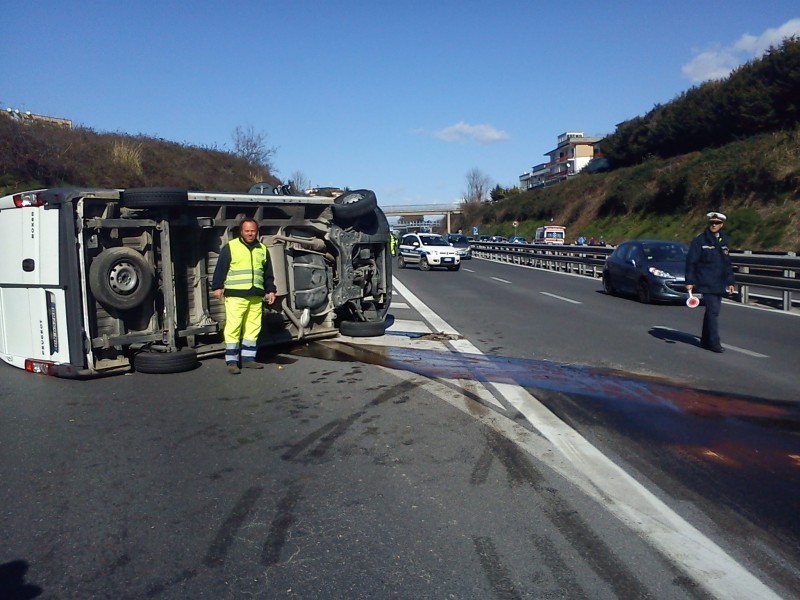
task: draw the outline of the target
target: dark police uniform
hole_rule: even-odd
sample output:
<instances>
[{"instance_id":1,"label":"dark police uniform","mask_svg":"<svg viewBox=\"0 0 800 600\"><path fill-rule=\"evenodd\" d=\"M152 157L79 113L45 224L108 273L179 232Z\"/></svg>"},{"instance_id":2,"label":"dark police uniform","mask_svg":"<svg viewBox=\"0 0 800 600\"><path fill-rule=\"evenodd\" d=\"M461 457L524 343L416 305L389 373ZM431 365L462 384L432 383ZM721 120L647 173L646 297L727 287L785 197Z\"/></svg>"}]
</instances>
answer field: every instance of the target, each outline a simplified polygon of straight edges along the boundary
<instances>
[{"instance_id":1,"label":"dark police uniform","mask_svg":"<svg viewBox=\"0 0 800 600\"><path fill-rule=\"evenodd\" d=\"M718 322L723 295L727 293L727 287L735 285L735 277L729 252L727 235L721 230L716 237L708 228L692 241L686 260L685 283L694 286L693 292L701 293L706 307L704 316L701 343L704 348L720 352L721 345Z\"/></svg>"}]
</instances>

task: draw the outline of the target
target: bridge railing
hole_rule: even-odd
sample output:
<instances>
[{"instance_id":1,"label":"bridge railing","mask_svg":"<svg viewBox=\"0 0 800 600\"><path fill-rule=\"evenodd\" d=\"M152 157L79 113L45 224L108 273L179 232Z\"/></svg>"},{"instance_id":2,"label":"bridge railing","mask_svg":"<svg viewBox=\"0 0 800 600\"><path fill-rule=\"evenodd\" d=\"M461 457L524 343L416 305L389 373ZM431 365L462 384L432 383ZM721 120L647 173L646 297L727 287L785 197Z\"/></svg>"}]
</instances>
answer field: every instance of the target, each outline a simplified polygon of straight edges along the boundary
<instances>
[{"instance_id":1,"label":"bridge railing","mask_svg":"<svg viewBox=\"0 0 800 600\"><path fill-rule=\"evenodd\" d=\"M543 269L559 271L596 278L601 278L606 258L615 248L607 246L532 245L483 242L472 242L471 247L473 257ZM731 255L739 291L735 297L740 303L748 303L753 300L764 301L771 298L760 293L762 287L780 293L776 303L784 310L790 310L800 304L800 258L793 253L771 254L748 251L733 251Z\"/></svg>"}]
</instances>

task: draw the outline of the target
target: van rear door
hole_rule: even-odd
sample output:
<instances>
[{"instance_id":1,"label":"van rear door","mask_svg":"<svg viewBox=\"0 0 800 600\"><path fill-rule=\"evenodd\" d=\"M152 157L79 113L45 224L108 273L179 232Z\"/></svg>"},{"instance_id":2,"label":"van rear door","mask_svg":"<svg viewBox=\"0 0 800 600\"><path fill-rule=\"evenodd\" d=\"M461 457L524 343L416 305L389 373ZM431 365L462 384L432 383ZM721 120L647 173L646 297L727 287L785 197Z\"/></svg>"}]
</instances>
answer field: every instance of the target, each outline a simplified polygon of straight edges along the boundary
<instances>
[{"instance_id":1,"label":"van rear door","mask_svg":"<svg viewBox=\"0 0 800 600\"><path fill-rule=\"evenodd\" d=\"M26 359L67 362L69 358L68 345L59 339L59 332L67 333L64 292L59 285L59 209L49 210L42 206L7 207L5 203L0 212L0 251L4 259L0 264L0 355L7 362L24 369Z\"/></svg>"}]
</instances>

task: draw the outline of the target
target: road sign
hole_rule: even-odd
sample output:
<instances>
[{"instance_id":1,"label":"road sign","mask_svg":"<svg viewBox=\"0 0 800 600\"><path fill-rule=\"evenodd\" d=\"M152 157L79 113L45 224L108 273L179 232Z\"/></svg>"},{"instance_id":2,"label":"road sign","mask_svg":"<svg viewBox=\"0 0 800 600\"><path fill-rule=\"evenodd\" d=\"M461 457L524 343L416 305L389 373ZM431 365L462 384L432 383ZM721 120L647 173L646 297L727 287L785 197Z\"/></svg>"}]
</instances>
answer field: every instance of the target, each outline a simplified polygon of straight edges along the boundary
<instances>
[{"instance_id":1,"label":"road sign","mask_svg":"<svg viewBox=\"0 0 800 600\"><path fill-rule=\"evenodd\" d=\"M512 224L515 229L519 226L519 222L515 220Z\"/></svg>"},{"instance_id":2,"label":"road sign","mask_svg":"<svg viewBox=\"0 0 800 600\"><path fill-rule=\"evenodd\" d=\"M473 226L472 231L472 232L474 236L478 235L479 231L479 227L477 226Z\"/></svg>"}]
</instances>

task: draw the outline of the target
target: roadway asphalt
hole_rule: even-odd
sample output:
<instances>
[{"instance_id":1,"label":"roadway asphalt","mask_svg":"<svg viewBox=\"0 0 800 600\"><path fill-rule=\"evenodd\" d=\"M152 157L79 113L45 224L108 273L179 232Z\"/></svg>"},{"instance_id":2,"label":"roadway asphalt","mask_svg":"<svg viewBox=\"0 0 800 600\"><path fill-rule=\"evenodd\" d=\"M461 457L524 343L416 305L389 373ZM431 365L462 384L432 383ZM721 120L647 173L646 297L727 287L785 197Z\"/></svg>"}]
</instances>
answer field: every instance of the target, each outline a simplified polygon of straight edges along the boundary
<instances>
[{"instance_id":1,"label":"roadway asphalt","mask_svg":"<svg viewBox=\"0 0 800 600\"><path fill-rule=\"evenodd\" d=\"M727 353L720 355L703 350L698 343L704 307L692 310L682 305L644 305L633 299L604 295L600 280L475 259L462 262L462 269L456 273L445 271L421 272L414 268L399 270L395 275L426 303L485 353L518 358L534 358L568 364L607 368L657 377L714 391L792 402L799 401L797 366L800 362L800 315L771 309L757 309L730 302L724 303L720 319L722 339Z\"/></svg>"},{"instance_id":2,"label":"roadway asphalt","mask_svg":"<svg viewBox=\"0 0 800 600\"><path fill-rule=\"evenodd\" d=\"M782 372L797 356L779 357L780 335L793 336L792 320L775 327L741 317L723 323L723 341L763 356L770 395L739 395L730 374L753 355L732 349L720 356L702 351L686 337L651 334L658 325L688 335L700 317L686 308L649 306L603 295L584 279L528 271L516 282L514 268L471 260L458 273L403 270L396 275L407 295L393 304L389 334L378 339L342 339L288 347L284 353L259 355L267 369L227 376L221 360L205 360L196 371L168 376L128 375L88 381L67 381L31 375L0 364L0 597L85 598L619 598L800 597L800 533L795 511L800 502L797 404L773 396L787 391ZM766 327L778 344L746 334ZM694 366L676 378L661 371ZM613 341L588 343L611 332Z\"/></svg>"}]
</instances>

